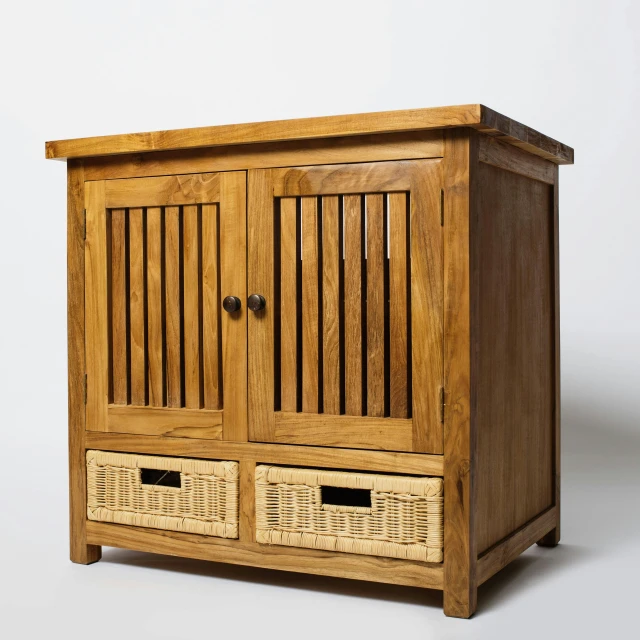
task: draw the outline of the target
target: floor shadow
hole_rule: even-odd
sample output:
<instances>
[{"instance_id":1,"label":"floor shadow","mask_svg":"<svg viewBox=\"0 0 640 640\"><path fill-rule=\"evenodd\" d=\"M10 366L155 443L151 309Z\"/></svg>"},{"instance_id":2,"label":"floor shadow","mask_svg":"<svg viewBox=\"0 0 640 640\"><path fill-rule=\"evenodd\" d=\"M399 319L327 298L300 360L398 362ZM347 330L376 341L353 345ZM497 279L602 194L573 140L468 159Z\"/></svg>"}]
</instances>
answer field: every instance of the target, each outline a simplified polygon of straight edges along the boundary
<instances>
[{"instance_id":1,"label":"floor shadow","mask_svg":"<svg viewBox=\"0 0 640 640\"><path fill-rule=\"evenodd\" d=\"M104 550L102 562L113 563L154 570L170 571L225 580L241 581L289 589L303 589L308 591L328 593L351 597L372 599L438 608L442 608L442 592L435 590L315 575L221 563L110 548Z\"/></svg>"}]
</instances>

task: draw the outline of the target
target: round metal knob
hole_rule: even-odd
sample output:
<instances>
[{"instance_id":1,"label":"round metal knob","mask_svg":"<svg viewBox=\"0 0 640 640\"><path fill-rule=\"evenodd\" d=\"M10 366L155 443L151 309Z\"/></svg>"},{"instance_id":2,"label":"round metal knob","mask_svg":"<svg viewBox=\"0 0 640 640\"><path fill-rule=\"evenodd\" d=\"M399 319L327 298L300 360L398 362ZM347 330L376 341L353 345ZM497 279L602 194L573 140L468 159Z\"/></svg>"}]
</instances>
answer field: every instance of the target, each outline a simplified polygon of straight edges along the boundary
<instances>
[{"instance_id":1,"label":"round metal knob","mask_svg":"<svg viewBox=\"0 0 640 640\"><path fill-rule=\"evenodd\" d=\"M223 301L223 307L226 312L231 313L238 312L241 308L241 301L238 297L234 296L226 296Z\"/></svg>"},{"instance_id":2,"label":"round metal knob","mask_svg":"<svg viewBox=\"0 0 640 640\"><path fill-rule=\"evenodd\" d=\"M264 309L266 305L266 300L262 295L256 294L251 294L248 299L248 306L252 311L256 312L260 311Z\"/></svg>"}]
</instances>

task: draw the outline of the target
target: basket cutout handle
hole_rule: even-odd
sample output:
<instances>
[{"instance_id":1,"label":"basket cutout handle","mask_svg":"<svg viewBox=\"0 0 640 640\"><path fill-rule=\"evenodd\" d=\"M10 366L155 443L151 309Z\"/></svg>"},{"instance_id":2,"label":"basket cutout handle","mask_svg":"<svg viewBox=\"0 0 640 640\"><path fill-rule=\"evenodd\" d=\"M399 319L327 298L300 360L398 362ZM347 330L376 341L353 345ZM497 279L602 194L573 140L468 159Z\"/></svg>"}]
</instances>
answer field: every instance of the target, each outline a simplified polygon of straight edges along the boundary
<instances>
[{"instance_id":1,"label":"basket cutout handle","mask_svg":"<svg viewBox=\"0 0 640 640\"><path fill-rule=\"evenodd\" d=\"M320 486L321 494L322 509L339 512L356 513L371 513L372 504L371 497L371 490L328 486Z\"/></svg>"},{"instance_id":2,"label":"basket cutout handle","mask_svg":"<svg viewBox=\"0 0 640 640\"><path fill-rule=\"evenodd\" d=\"M175 488L181 489L181 474L177 471L166 471L162 470L141 468L141 483L145 485Z\"/></svg>"}]
</instances>

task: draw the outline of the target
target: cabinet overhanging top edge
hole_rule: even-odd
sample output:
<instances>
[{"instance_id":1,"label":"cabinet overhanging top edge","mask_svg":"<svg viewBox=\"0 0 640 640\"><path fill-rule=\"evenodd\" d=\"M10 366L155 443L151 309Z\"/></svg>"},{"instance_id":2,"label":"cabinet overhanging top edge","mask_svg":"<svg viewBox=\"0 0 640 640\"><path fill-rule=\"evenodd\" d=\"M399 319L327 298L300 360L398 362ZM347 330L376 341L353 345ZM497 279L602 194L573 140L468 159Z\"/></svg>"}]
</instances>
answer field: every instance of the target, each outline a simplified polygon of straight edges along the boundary
<instances>
[{"instance_id":1,"label":"cabinet overhanging top edge","mask_svg":"<svg viewBox=\"0 0 640 640\"><path fill-rule=\"evenodd\" d=\"M45 155L47 159L66 159L175 150L254 143L304 140L333 137L402 132L461 127L470 127L559 164L573 164L573 149L520 123L479 104L320 117L159 131L51 141L45 143Z\"/></svg>"}]
</instances>

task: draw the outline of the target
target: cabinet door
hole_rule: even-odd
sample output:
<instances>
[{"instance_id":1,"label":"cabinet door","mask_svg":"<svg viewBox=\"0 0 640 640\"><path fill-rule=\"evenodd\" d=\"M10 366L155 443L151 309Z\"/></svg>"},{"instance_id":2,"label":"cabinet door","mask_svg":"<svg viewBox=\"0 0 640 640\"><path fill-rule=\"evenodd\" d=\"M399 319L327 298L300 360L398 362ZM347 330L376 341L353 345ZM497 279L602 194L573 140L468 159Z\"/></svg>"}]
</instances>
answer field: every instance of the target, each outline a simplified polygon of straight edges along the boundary
<instances>
[{"instance_id":1,"label":"cabinet door","mask_svg":"<svg viewBox=\"0 0 640 640\"><path fill-rule=\"evenodd\" d=\"M247 440L246 358L246 308L231 314L222 311L221 300L228 295L246 298L246 172L232 172L86 182L85 300L86 312L86 424L88 430L198 438Z\"/></svg>"},{"instance_id":2,"label":"cabinet door","mask_svg":"<svg viewBox=\"0 0 640 640\"><path fill-rule=\"evenodd\" d=\"M255 441L438 453L443 451L441 404L443 377L443 250L441 218L441 167L439 159L257 170L249 172L248 255L248 293L262 295L266 302L264 309L249 313L249 438Z\"/></svg>"}]
</instances>

